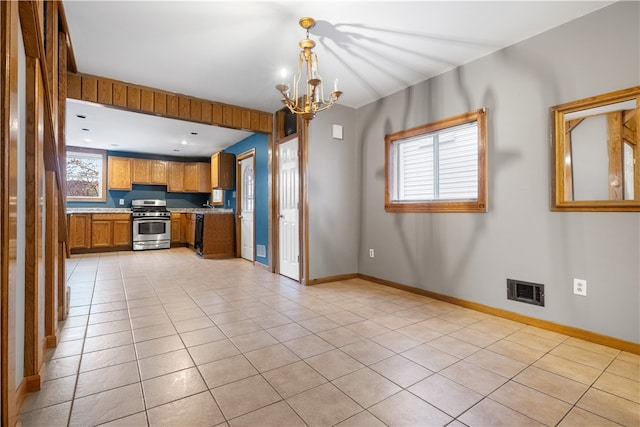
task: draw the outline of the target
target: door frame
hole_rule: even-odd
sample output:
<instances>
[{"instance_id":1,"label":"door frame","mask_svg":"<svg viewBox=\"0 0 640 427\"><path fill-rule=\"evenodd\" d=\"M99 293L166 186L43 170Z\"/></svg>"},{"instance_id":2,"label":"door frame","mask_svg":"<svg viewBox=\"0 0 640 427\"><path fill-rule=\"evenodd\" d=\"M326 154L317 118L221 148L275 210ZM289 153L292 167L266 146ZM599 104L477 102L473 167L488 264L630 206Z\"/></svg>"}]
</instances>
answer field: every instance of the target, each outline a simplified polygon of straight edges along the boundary
<instances>
[{"instance_id":1,"label":"door frame","mask_svg":"<svg viewBox=\"0 0 640 427\"><path fill-rule=\"evenodd\" d=\"M253 163L254 181L255 183L256 167L256 152L255 147L236 156L236 219L235 223L236 231L236 257L241 258L242 238L240 215L242 215L242 180L241 161L242 161L248 158L253 158ZM256 260L256 210L254 205L253 218L253 234L254 238L253 259L250 261L255 264Z\"/></svg>"},{"instance_id":2,"label":"door frame","mask_svg":"<svg viewBox=\"0 0 640 427\"><path fill-rule=\"evenodd\" d=\"M279 253L279 213L280 195L279 172L279 145L294 138L298 138L298 147L299 193L299 249L300 261L299 284L307 285L309 274L308 215L308 146L309 122L297 115L297 126L298 132L284 137L274 142L272 175L273 201L271 208L273 220L272 224L273 230L272 246L273 250L272 255L274 273L280 274ZM275 123L277 127L280 122L281 111L275 114Z\"/></svg>"}]
</instances>

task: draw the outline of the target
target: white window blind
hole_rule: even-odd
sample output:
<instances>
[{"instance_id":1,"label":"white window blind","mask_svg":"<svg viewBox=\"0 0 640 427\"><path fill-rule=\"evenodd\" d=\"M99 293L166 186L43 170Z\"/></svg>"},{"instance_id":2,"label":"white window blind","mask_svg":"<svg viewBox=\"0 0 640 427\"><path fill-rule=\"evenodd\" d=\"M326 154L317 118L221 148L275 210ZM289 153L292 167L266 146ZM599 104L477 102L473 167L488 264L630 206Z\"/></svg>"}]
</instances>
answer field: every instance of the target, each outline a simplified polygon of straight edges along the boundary
<instances>
[{"instance_id":1,"label":"white window blind","mask_svg":"<svg viewBox=\"0 0 640 427\"><path fill-rule=\"evenodd\" d=\"M399 140L394 143L392 157L396 159L394 166L395 175L392 198L395 201L404 202L446 200L473 200L478 198L478 135L477 120L431 133Z\"/></svg>"}]
</instances>

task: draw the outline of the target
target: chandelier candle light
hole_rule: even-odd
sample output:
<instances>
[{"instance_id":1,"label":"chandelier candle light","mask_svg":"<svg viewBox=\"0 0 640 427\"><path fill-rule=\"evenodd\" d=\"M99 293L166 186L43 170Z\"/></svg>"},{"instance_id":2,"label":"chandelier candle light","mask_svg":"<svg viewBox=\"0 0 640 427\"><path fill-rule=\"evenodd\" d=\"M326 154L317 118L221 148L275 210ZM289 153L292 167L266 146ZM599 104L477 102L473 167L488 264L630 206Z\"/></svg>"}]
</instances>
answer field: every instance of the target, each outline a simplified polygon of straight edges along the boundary
<instances>
[{"instance_id":1,"label":"chandelier candle light","mask_svg":"<svg viewBox=\"0 0 640 427\"><path fill-rule=\"evenodd\" d=\"M291 96L289 87L285 83L276 85L276 89L283 95L282 102L292 113L300 115L307 121L312 120L318 112L325 110L332 106L343 93L337 89L337 78L334 82L334 89L330 94L328 99L325 99L324 91L323 80L318 71L318 59L316 54L312 50L315 46L315 42L309 38L309 29L315 27L315 19L308 17L302 17L299 22L300 26L306 30L306 38L300 41L299 45L302 50L299 55L297 72L293 78L293 95ZM303 74L304 74L306 82L306 92L300 91L298 87Z\"/></svg>"}]
</instances>

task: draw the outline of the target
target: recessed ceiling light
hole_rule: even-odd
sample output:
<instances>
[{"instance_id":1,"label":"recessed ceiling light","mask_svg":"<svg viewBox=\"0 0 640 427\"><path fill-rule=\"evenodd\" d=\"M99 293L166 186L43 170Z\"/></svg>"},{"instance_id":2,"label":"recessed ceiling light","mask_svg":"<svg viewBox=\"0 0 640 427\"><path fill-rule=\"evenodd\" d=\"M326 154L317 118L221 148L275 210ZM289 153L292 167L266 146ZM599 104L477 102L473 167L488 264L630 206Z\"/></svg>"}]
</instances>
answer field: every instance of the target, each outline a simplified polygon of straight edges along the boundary
<instances>
[{"instance_id":1,"label":"recessed ceiling light","mask_svg":"<svg viewBox=\"0 0 640 427\"><path fill-rule=\"evenodd\" d=\"M117 147L120 145L118 144L113 143L109 145L113 147Z\"/></svg>"},{"instance_id":2,"label":"recessed ceiling light","mask_svg":"<svg viewBox=\"0 0 640 427\"><path fill-rule=\"evenodd\" d=\"M87 128L83 128L80 130L84 131L88 131L87 132L91 130Z\"/></svg>"},{"instance_id":3,"label":"recessed ceiling light","mask_svg":"<svg viewBox=\"0 0 640 427\"><path fill-rule=\"evenodd\" d=\"M175 152L179 152L181 150L177 149L172 150Z\"/></svg>"},{"instance_id":4,"label":"recessed ceiling light","mask_svg":"<svg viewBox=\"0 0 640 427\"><path fill-rule=\"evenodd\" d=\"M87 117L86 115L78 114L75 116L81 119L85 119Z\"/></svg>"},{"instance_id":5,"label":"recessed ceiling light","mask_svg":"<svg viewBox=\"0 0 640 427\"><path fill-rule=\"evenodd\" d=\"M85 138L83 141L88 143L92 141L90 138Z\"/></svg>"},{"instance_id":6,"label":"recessed ceiling light","mask_svg":"<svg viewBox=\"0 0 640 427\"><path fill-rule=\"evenodd\" d=\"M186 145L189 143L185 140L182 140L181 143L182 145Z\"/></svg>"},{"instance_id":7,"label":"recessed ceiling light","mask_svg":"<svg viewBox=\"0 0 640 427\"><path fill-rule=\"evenodd\" d=\"M191 135L198 135L198 132L191 132Z\"/></svg>"}]
</instances>

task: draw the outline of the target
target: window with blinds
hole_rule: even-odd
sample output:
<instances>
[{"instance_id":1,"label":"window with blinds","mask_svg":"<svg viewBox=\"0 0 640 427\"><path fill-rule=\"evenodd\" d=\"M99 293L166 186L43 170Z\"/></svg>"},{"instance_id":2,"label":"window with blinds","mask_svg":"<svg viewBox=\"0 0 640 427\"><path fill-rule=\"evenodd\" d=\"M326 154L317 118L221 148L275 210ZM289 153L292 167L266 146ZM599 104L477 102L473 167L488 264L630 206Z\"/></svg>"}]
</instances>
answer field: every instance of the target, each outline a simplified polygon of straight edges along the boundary
<instances>
[{"instance_id":1,"label":"window with blinds","mask_svg":"<svg viewBox=\"0 0 640 427\"><path fill-rule=\"evenodd\" d=\"M405 212L486 212L486 175L485 171L486 117L484 109L470 113L389 135L385 138L386 144L385 166L387 183L386 188L385 205L386 211Z\"/></svg>"}]
</instances>

